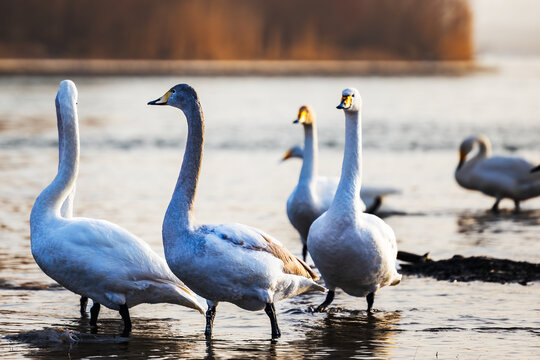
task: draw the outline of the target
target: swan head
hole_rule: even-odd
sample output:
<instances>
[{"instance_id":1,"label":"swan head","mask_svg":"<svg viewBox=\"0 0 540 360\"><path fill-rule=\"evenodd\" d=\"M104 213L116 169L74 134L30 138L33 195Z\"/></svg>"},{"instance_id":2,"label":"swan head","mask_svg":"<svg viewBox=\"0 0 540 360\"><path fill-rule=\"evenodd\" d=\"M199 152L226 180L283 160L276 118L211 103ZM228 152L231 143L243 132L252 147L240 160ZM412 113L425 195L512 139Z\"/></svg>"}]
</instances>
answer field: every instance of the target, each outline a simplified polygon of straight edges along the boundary
<instances>
[{"instance_id":1,"label":"swan head","mask_svg":"<svg viewBox=\"0 0 540 360\"><path fill-rule=\"evenodd\" d=\"M459 162L457 168L458 171L462 167L466 160L467 156L474 148L475 144L479 143L483 145L488 152L490 148L490 141L486 136L482 135L473 135L464 139L461 144L459 150Z\"/></svg>"},{"instance_id":2,"label":"swan head","mask_svg":"<svg viewBox=\"0 0 540 360\"><path fill-rule=\"evenodd\" d=\"M303 158L303 148L298 145L291 147L283 156L281 160L284 161L291 158Z\"/></svg>"},{"instance_id":3,"label":"swan head","mask_svg":"<svg viewBox=\"0 0 540 360\"><path fill-rule=\"evenodd\" d=\"M299 123L305 125L312 125L315 121L315 114L311 107L308 105L304 105L299 108L297 119L296 118L293 122L294 124Z\"/></svg>"},{"instance_id":4,"label":"swan head","mask_svg":"<svg viewBox=\"0 0 540 360\"><path fill-rule=\"evenodd\" d=\"M337 109L342 109L347 112L360 112L362 105L362 100L360 95L357 89L353 88L347 88L342 91L342 96L340 104L337 107Z\"/></svg>"},{"instance_id":5,"label":"swan head","mask_svg":"<svg viewBox=\"0 0 540 360\"><path fill-rule=\"evenodd\" d=\"M63 106L70 106L70 105L74 108L78 101L78 92L76 87L73 81L69 80L64 80L60 82L59 89L56 96L55 100L57 107L61 108Z\"/></svg>"},{"instance_id":6,"label":"swan head","mask_svg":"<svg viewBox=\"0 0 540 360\"><path fill-rule=\"evenodd\" d=\"M173 87L169 90L162 96L155 100L148 102L148 105L169 105L178 108L182 110L189 108L193 103L198 101L198 97L196 92L190 85L186 84L178 84Z\"/></svg>"}]
</instances>

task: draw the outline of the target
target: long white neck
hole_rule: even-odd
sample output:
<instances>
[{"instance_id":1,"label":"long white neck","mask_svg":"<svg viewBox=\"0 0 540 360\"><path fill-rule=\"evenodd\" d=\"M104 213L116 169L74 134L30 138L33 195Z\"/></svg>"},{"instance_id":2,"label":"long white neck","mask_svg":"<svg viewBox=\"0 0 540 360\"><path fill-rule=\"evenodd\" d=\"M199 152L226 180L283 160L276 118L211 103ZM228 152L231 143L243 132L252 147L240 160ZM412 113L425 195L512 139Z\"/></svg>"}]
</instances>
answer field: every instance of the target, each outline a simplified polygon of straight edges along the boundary
<instances>
[{"instance_id":1,"label":"long white neck","mask_svg":"<svg viewBox=\"0 0 540 360\"><path fill-rule=\"evenodd\" d=\"M163 225L163 236L165 243L165 247L172 245L167 243L176 238L175 234L184 230L191 230L193 222L193 205L200 172L204 139L204 119L199 101L195 101L190 108L183 110L187 120L188 126L188 133L185 151L181 169L172 198L169 204L165 217Z\"/></svg>"},{"instance_id":2,"label":"long white neck","mask_svg":"<svg viewBox=\"0 0 540 360\"><path fill-rule=\"evenodd\" d=\"M57 98L55 102L56 103L57 125L58 130L59 148L59 171L60 169L61 159L63 155L64 147L62 120L60 104ZM61 216L67 218L71 218L73 214L73 205L76 185L74 184L71 192L63 203L61 207L60 212Z\"/></svg>"},{"instance_id":3,"label":"long white neck","mask_svg":"<svg viewBox=\"0 0 540 360\"><path fill-rule=\"evenodd\" d=\"M317 129L314 123L309 125L304 125L304 130L305 136L304 145L303 162L299 178L299 185L309 185L313 182L316 177L317 173L318 159L318 150Z\"/></svg>"},{"instance_id":4,"label":"long white neck","mask_svg":"<svg viewBox=\"0 0 540 360\"><path fill-rule=\"evenodd\" d=\"M344 156L340 181L332 204L330 208L333 211L345 212L351 214L355 214L362 211L360 200L360 195L362 172L362 143L361 116L359 112L354 112L346 111L345 114L346 119Z\"/></svg>"},{"instance_id":5,"label":"long white neck","mask_svg":"<svg viewBox=\"0 0 540 360\"><path fill-rule=\"evenodd\" d=\"M38 197L33 207L30 220L32 227L53 217L59 217L62 205L73 189L78 174L79 162L79 140L78 117L73 103L66 103L61 105L61 130L59 134L61 144L59 147L59 164L58 173L50 185L46 187Z\"/></svg>"}]
</instances>

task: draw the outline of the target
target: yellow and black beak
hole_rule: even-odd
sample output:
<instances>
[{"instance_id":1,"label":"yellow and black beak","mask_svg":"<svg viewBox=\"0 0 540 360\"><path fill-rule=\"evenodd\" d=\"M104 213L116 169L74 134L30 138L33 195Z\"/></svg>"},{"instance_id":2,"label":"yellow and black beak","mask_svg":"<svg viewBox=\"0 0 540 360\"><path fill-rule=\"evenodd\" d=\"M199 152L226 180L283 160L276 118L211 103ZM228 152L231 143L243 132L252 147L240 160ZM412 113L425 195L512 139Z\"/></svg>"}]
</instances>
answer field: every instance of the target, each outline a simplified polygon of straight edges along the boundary
<instances>
[{"instance_id":1,"label":"yellow and black beak","mask_svg":"<svg viewBox=\"0 0 540 360\"><path fill-rule=\"evenodd\" d=\"M155 100L148 102L148 105L166 105L168 100L170 96L173 92L170 90L161 97Z\"/></svg>"},{"instance_id":2,"label":"yellow and black beak","mask_svg":"<svg viewBox=\"0 0 540 360\"><path fill-rule=\"evenodd\" d=\"M465 152L460 150L459 157L459 162L457 167L457 171L458 170L462 167L464 163L466 158L466 154Z\"/></svg>"},{"instance_id":3,"label":"yellow and black beak","mask_svg":"<svg viewBox=\"0 0 540 360\"><path fill-rule=\"evenodd\" d=\"M347 95L349 96L342 96L341 101L341 102L337 107L337 109L348 109L351 107L352 103L352 95Z\"/></svg>"},{"instance_id":4,"label":"yellow and black beak","mask_svg":"<svg viewBox=\"0 0 540 360\"><path fill-rule=\"evenodd\" d=\"M530 170L531 173L540 172L540 165L539 165Z\"/></svg>"},{"instance_id":5,"label":"yellow and black beak","mask_svg":"<svg viewBox=\"0 0 540 360\"><path fill-rule=\"evenodd\" d=\"M302 124L306 123L307 118L307 114L305 110L301 110L298 115L298 118L293 121L293 124L301 123Z\"/></svg>"}]
</instances>

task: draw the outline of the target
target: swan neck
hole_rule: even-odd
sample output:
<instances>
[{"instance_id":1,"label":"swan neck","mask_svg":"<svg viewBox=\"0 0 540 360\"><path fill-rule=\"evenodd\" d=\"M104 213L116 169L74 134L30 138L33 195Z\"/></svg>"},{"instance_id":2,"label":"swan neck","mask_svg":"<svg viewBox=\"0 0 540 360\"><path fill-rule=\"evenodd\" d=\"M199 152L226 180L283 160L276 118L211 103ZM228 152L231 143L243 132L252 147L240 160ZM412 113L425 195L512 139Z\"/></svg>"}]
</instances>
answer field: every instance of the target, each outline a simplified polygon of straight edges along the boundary
<instances>
[{"instance_id":1,"label":"swan neck","mask_svg":"<svg viewBox=\"0 0 540 360\"><path fill-rule=\"evenodd\" d=\"M204 119L200 105L197 99L191 108L183 110L187 120L188 126L188 132L186 146L180 173L164 221L164 231L173 231L175 234L179 231L191 228L193 223L193 207L200 170L202 157L204 138Z\"/></svg>"},{"instance_id":2,"label":"swan neck","mask_svg":"<svg viewBox=\"0 0 540 360\"><path fill-rule=\"evenodd\" d=\"M361 116L359 112L354 112L348 111L344 113L346 118L345 135L345 145L341 176L340 180L333 203L331 207L335 210L344 210L353 214L362 210L360 202L360 195L362 172L362 143Z\"/></svg>"},{"instance_id":3,"label":"swan neck","mask_svg":"<svg viewBox=\"0 0 540 360\"><path fill-rule=\"evenodd\" d=\"M313 182L316 177L317 172L318 158L318 150L317 131L316 126L312 125L304 125L304 132L305 136L304 143L304 153L303 162L300 174L299 181L300 184L309 184Z\"/></svg>"},{"instance_id":4,"label":"swan neck","mask_svg":"<svg viewBox=\"0 0 540 360\"><path fill-rule=\"evenodd\" d=\"M476 140L479 147L479 151L477 157L483 157L481 158L490 157L491 155L491 145L489 141L485 138L480 137L476 139Z\"/></svg>"},{"instance_id":5,"label":"swan neck","mask_svg":"<svg viewBox=\"0 0 540 360\"><path fill-rule=\"evenodd\" d=\"M64 210L70 217L71 203L70 194L73 190L78 173L79 165L79 150L80 152L79 137L78 118L74 104L68 103L61 105L61 117L57 118L59 125L59 165L57 174L51 184L47 186L37 198L31 213L31 224L36 224L52 216L59 217ZM63 204L65 200L67 208L61 209Z\"/></svg>"},{"instance_id":6,"label":"swan neck","mask_svg":"<svg viewBox=\"0 0 540 360\"><path fill-rule=\"evenodd\" d=\"M60 171L61 160L63 155L64 147L63 131L62 122L61 109L58 99L55 102L56 107L57 123L58 134L59 150L59 169ZM62 217L68 218L72 217L73 213L73 205L75 189L75 185L74 183L72 192L68 195L66 199L61 206L60 213Z\"/></svg>"}]
</instances>

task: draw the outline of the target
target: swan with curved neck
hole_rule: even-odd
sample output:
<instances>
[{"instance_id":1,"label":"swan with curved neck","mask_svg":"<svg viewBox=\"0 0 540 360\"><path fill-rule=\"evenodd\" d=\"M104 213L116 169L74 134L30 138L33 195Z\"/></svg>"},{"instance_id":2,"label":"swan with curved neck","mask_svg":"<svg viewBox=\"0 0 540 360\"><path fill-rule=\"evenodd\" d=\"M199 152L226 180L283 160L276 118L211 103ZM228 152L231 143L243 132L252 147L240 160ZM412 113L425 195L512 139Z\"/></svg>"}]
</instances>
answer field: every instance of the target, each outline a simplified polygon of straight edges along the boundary
<instances>
[{"instance_id":1,"label":"swan with curved neck","mask_svg":"<svg viewBox=\"0 0 540 360\"><path fill-rule=\"evenodd\" d=\"M61 82L57 97L57 106L60 114L59 118L60 154L58 172L51 184L44 189L35 201L30 218L32 256L40 268L50 277L69 290L93 301L90 325L96 326L101 303L109 308L119 311L124 321L123 335L127 336L131 330L131 322L128 308L143 303L159 303L164 302L182 305L204 312L198 303L195 296L168 268L166 263L143 241L124 229L107 221L71 216L72 204L68 198L73 195L79 167L79 140L78 117L76 108L77 98L77 90L73 82L66 80Z\"/></svg>"},{"instance_id":2,"label":"swan with curved neck","mask_svg":"<svg viewBox=\"0 0 540 360\"><path fill-rule=\"evenodd\" d=\"M197 293L207 299L208 307L205 335L210 339L217 305L222 301L230 302L246 310L265 310L270 319L272 331L272 338L278 338L280 333L275 312L274 302L308 291L325 291L313 281L318 278L307 265L295 257L278 241L259 229L236 223L230 224L201 225L196 223L193 214L193 207L201 165L204 137L204 119L197 92L188 84L180 84L175 86L159 99L149 102L149 105L168 105L178 108L184 113L188 127L187 143L179 176L163 222L163 240L167 262L174 273Z\"/></svg>"},{"instance_id":3,"label":"swan with curved neck","mask_svg":"<svg viewBox=\"0 0 540 360\"><path fill-rule=\"evenodd\" d=\"M318 176L317 171L318 146L316 120L315 113L309 105L300 106L297 119L292 123L301 123L304 128L304 149L298 146L292 148L287 151L282 160L297 157L303 159L302 166L297 186L293 190L287 201L287 214L291 223L299 233L303 244L302 254L305 262L307 253L307 239L309 228L313 222L317 218L328 209L332 202L338 185L339 178ZM363 209L368 213L375 213L381 205L383 196L399 192L395 189L378 187L362 187L360 194L360 202Z\"/></svg>"},{"instance_id":4,"label":"swan with curved neck","mask_svg":"<svg viewBox=\"0 0 540 360\"><path fill-rule=\"evenodd\" d=\"M480 191L486 195L495 197L495 202L491 209L494 213L498 211L500 201L505 198L512 199L515 205L515 212L519 211L520 202L540 195L540 173L530 173L534 165L524 159L516 157L491 156L491 143L485 135L468 136L461 144L459 152L459 162L455 172L455 178L459 185L467 189ZM477 146L479 153L467 160L467 155Z\"/></svg>"},{"instance_id":5,"label":"swan with curved neck","mask_svg":"<svg viewBox=\"0 0 540 360\"><path fill-rule=\"evenodd\" d=\"M346 134L344 156L340 181L332 203L327 212L314 221L310 228L307 242L310 255L321 274L329 291L325 301L316 309L323 312L333 300L336 288L340 288L350 295L367 298L369 312L371 311L376 291L387 285L397 285L402 277L396 270L397 245L393 231L384 221L374 215L363 213L359 196L361 188L362 168L362 151L361 112L362 102L358 91L353 88L343 90L341 102L337 107L344 110L346 121Z\"/></svg>"}]
</instances>

